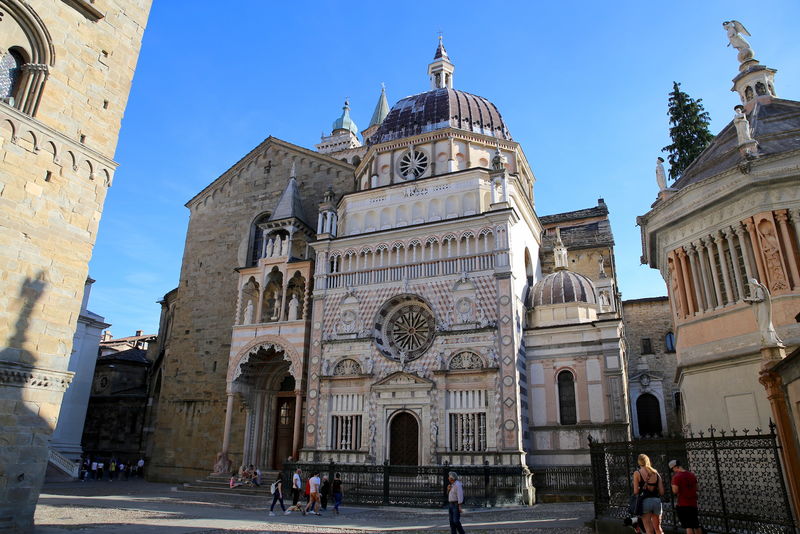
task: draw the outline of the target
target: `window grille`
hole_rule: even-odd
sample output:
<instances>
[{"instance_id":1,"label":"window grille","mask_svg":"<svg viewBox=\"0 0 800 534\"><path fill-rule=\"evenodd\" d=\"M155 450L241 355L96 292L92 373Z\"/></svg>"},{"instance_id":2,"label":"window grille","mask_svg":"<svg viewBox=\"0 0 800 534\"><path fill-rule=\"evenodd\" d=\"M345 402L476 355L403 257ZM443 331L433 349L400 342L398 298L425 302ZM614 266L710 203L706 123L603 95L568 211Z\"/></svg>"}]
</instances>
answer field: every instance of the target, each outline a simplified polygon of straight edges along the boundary
<instances>
[{"instance_id":1,"label":"window grille","mask_svg":"<svg viewBox=\"0 0 800 534\"><path fill-rule=\"evenodd\" d=\"M361 447L362 427L361 429L362 415L333 415L331 421L331 448L335 450L357 450Z\"/></svg>"},{"instance_id":2,"label":"window grille","mask_svg":"<svg viewBox=\"0 0 800 534\"><path fill-rule=\"evenodd\" d=\"M576 399L575 390L574 378L571 372L565 370L558 374L558 386L560 423L563 425L573 425L577 423Z\"/></svg>"},{"instance_id":3,"label":"window grille","mask_svg":"<svg viewBox=\"0 0 800 534\"><path fill-rule=\"evenodd\" d=\"M452 413L449 415L450 447L450 452L471 452L484 451L487 449L486 440L486 414L482 412L473 412L471 413Z\"/></svg>"}]
</instances>

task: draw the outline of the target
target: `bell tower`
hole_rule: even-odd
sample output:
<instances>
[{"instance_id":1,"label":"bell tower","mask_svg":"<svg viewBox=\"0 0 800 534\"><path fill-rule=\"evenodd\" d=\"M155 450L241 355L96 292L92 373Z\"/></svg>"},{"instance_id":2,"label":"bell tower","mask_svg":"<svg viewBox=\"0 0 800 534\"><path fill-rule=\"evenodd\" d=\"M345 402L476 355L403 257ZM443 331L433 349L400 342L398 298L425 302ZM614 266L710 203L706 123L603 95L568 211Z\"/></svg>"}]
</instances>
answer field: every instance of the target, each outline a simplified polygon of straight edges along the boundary
<instances>
[{"instance_id":1,"label":"bell tower","mask_svg":"<svg viewBox=\"0 0 800 534\"><path fill-rule=\"evenodd\" d=\"M454 66L449 57L443 45L441 34L435 54L434 61L428 65L428 72L431 82L431 88L436 89L443 88L452 89L452 85Z\"/></svg>"}]
</instances>

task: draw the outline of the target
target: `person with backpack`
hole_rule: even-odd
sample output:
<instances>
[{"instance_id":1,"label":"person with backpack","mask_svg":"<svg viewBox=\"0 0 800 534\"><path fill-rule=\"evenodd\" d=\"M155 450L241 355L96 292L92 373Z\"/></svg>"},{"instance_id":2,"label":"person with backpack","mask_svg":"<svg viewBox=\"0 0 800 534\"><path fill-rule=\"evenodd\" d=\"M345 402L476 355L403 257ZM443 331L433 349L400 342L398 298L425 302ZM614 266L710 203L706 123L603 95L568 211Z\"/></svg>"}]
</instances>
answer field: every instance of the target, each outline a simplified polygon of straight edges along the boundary
<instances>
[{"instance_id":1,"label":"person with backpack","mask_svg":"<svg viewBox=\"0 0 800 534\"><path fill-rule=\"evenodd\" d=\"M279 471L277 478L270 487L270 490L273 496L273 500L270 509L269 516L275 516L274 509L276 502L279 502L282 509L285 515L289 515L291 511L286 509L283 499L283 473Z\"/></svg>"},{"instance_id":2,"label":"person with backpack","mask_svg":"<svg viewBox=\"0 0 800 534\"><path fill-rule=\"evenodd\" d=\"M639 454L637 461L639 468L634 472L633 479L634 496L638 496L641 492L641 518L647 534L664 534L661 525L662 504L661 499L665 492L663 481L657 470L652 467L650 458L644 454Z\"/></svg>"}]
</instances>

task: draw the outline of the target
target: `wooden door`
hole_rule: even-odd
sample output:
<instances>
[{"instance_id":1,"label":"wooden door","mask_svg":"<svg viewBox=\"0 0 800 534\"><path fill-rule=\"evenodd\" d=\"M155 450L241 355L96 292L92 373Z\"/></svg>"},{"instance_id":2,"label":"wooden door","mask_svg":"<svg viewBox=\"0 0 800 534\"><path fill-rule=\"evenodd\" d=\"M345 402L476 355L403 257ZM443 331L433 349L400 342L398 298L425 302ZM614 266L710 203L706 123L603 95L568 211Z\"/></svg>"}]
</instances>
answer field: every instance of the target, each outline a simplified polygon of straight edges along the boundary
<instances>
[{"instance_id":1,"label":"wooden door","mask_svg":"<svg viewBox=\"0 0 800 534\"><path fill-rule=\"evenodd\" d=\"M395 465L419 465L419 428L415 417L409 413L404 412L395 416L392 420L390 430L391 441L390 442L390 464Z\"/></svg>"},{"instance_id":2,"label":"wooden door","mask_svg":"<svg viewBox=\"0 0 800 534\"><path fill-rule=\"evenodd\" d=\"M272 468L279 470L283 468L283 464L292 453L293 435L294 427L295 399L292 395L292 397L278 397L276 418L273 463Z\"/></svg>"}]
</instances>

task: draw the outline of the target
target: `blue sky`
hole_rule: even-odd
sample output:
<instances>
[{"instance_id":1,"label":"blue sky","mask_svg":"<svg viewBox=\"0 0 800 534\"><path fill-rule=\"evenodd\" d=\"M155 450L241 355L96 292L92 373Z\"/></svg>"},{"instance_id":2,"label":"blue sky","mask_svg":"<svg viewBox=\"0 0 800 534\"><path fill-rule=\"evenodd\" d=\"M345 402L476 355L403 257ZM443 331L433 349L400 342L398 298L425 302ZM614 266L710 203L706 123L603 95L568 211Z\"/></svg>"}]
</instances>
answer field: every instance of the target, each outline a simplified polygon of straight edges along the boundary
<instances>
[{"instance_id":1,"label":"blue sky","mask_svg":"<svg viewBox=\"0 0 800 534\"><path fill-rule=\"evenodd\" d=\"M183 0L154 0L115 158L121 164L107 199L90 270L95 282L89 308L106 318L116 336L130 335L138 329L156 333L160 308L155 302L178 284L188 215L183 204L270 134L311 149L339 114L345 97L350 97L353 118L361 129L367 126L384 81L391 106L399 98L428 90L427 65L432 59L439 30L443 32L445 46L456 67L453 87L489 98L499 108L515 140L520 142L536 176L536 209L541 215L593 206L601 196L610 208L620 286L624 299L666 294L659 273L639 264L640 240L634 217L647 211L657 195L653 161L668 142L667 95L675 79L693 97L702 98L715 134L731 119L738 99L730 90L738 64L720 23L739 19L753 36L749 38L757 59L778 71L775 85L779 97L800 100L800 42L797 38L800 1L610 2L409 2L405 3L277 2L238 0L223 9L219 3Z\"/></svg>"}]
</instances>

